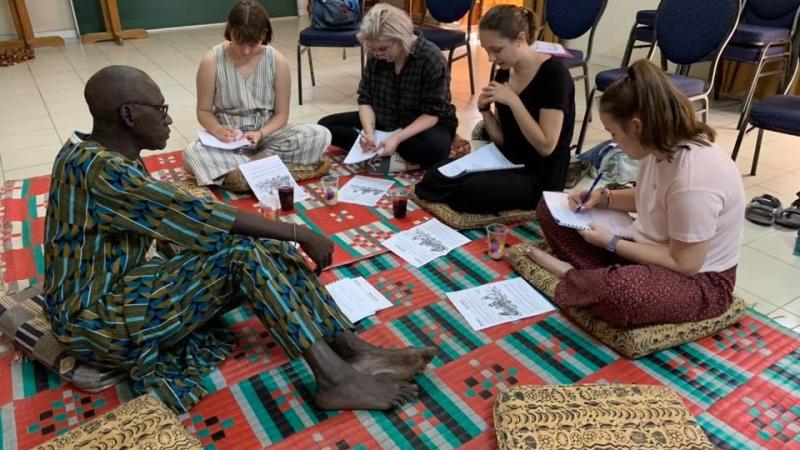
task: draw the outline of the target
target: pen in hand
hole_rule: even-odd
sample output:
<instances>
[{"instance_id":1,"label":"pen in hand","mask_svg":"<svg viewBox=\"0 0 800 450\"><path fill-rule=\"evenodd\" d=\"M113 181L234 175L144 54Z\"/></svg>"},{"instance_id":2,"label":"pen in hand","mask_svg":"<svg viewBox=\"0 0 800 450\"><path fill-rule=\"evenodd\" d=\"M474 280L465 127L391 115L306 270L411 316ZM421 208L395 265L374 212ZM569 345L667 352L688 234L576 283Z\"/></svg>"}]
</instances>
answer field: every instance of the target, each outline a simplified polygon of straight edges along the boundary
<instances>
[{"instance_id":1,"label":"pen in hand","mask_svg":"<svg viewBox=\"0 0 800 450\"><path fill-rule=\"evenodd\" d=\"M359 137L365 141L368 141L366 134L361 130L355 127L352 128L356 131L357 131ZM369 151L371 151L375 148L374 143L371 144L374 144L368 147L370 148L364 148L364 150Z\"/></svg>"},{"instance_id":2,"label":"pen in hand","mask_svg":"<svg viewBox=\"0 0 800 450\"><path fill-rule=\"evenodd\" d=\"M585 203L590 197L593 191L602 177L603 173L602 171L599 171L596 177L589 190L582 196L581 201L576 210L576 213L579 213L582 209L582 208Z\"/></svg>"}]
</instances>

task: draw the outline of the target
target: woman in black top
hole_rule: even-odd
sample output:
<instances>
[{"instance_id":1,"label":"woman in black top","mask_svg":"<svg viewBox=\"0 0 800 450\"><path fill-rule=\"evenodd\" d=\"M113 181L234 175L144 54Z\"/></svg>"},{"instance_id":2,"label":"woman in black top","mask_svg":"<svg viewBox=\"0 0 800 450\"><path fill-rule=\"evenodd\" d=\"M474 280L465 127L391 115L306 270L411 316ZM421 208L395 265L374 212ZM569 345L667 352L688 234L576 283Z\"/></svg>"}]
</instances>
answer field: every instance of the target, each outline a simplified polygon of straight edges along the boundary
<instances>
[{"instance_id":1,"label":"woman in black top","mask_svg":"<svg viewBox=\"0 0 800 450\"><path fill-rule=\"evenodd\" d=\"M481 172L449 178L438 171L438 166L430 168L416 188L416 193L423 199L445 203L458 211L474 213L492 213L514 209L534 210L544 190L563 190L570 157L569 149L574 127L574 85L571 74L558 59L534 51L531 47L535 33L535 18L532 11L511 5L499 5L490 9L480 22L479 33L481 44L499 69L490 85L484 88L478 100L478 108L482 114L489 137L511 162L526 165L521 169ZM494 104L495 112L490 108Z\"/></svg>"},{"instance_id":2,"label":"woman in black top","mask_svg":"<svg viewBox=\"0 0 800 450\"><path fill-rule=\"evenodd\" d=\"M332 144L349 150L358 137L357 127L362 129L361 144L366 149L372 149L382 156L398 154L411 163L428 166L447 158L457 125L455 107L451 104L450 75L441 51L436 45L415 33L411 19L404 11L386 4L377 4L365 15L357 37L370 53L358 90L359 111L329 115L317 122L332 131ZM398 131L381 142L376 142L375 130Z\"/></svg>"}]
</instances>

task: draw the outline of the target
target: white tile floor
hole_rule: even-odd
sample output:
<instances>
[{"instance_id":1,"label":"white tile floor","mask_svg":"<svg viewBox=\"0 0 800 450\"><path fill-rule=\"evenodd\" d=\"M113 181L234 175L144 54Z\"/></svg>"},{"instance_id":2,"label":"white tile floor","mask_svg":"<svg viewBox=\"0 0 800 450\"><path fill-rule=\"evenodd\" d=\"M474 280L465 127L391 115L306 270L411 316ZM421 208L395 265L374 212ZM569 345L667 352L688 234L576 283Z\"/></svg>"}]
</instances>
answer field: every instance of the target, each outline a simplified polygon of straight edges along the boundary
<instances>
[{"instance_id":1,"label":"white tile floor","mask_svg":"<svg viewBox=\"0 0 800 450\"><path fill-rule=\"evenodd\" d=\"M174 122L167 150L182 149L194 136L196 125L195 112L195 70L202 55L222 38L222 26L216 26L189 30L153 32L148 39L128 41L122 47L108 42L85 46L75 40L69 40L64 48L42 48L36 50L36 58L29 62L0 69L0 88L3 100L0 109L0 155L5 179L18 179L49 173L52 161L62 142L75 129L89 131L91 119L82 97L84 82L98 69L110 64L126 64L144 69L162 88ZM736 291L761 312L771 316L790 328L800 331L800 257L792 255L796 233L776 228L762 227L747 222ZM354 49L347 50L347 60L342 60L342 49L313 49L313 56L317 86L311 87L306 58L303 63L304 105L298 107L296 97L296 44L299 31L308 24L307 19L289 18L274 20L274 46L285 55L292 67L293 87L291 122L316 122L322 115L355 109L355 94L359 79L359 56ZM767 132L757 176L742 176L748 198L769 192L788 204L800 188L800 138ZM467 62L463 59L454 64L451 87L460 122L459 135L469 137L472 128L479 118L473 97L469 93ZM736 137L735 123L738 117L738 103L730 102L715 105L710 115L710 123L720 132L719 140L730 152ZM477 90L488 80L489 66L485 53L475 44L473 55ZM749 172L755 138L754 133L746 139L738 164L743 174ZM607 138L598 121L593 121L587 135L587 147ZM577 85L578 122L582 116L585 102L581 83ZM592 67L593 74L605 67Z\"/></svg>"}]
</instances>

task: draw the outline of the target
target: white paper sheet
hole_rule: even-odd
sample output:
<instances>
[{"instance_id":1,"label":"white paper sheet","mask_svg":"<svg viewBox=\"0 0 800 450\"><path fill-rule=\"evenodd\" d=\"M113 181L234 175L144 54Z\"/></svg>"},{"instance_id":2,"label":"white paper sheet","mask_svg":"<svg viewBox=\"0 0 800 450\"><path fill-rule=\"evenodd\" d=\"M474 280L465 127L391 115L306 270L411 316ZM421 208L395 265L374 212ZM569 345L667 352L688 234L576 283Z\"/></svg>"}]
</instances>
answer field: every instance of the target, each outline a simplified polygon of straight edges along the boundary
<instances>
[{"instance_id":1,"label":"white paper sheet","mask_svg":"<svg viewBox=\"0 0 800 450\"><path fill-rule=\"evenodd\" d=\"M309 196L307 192L296 183L288 169L276 154L269 157L248 162L240 165L239 168L246 179L249 185L260 202L267 203L268 198L278 198L278 189L281 185L290 184L294 187L294 201L299 202L305 200Z\"/></svg>"},{"instance_id":2,"label":"white paper sheet","mask_svg":"<svg viewBox=\"0 0 800 450\"><path fill-rule=\"evenodd\" d=\"M229 150L238 149L244 147L250 147L253 145L244 136L236 140L229 142L222 142L210 133L203 129L198 129L197 132L198 137L203 145L211 147Z\"/></svg>"},{"instance_id":3,"label":"white paper sheet","mask_svg":"<svg viewBox=\"0 0 800 450\"><path fill-rule=\"evenodd\" d=\"M493 326L541 314L556 309L548 300L521 278L513 279L491 283L468 289L446 294L456 308L474 330L480 330Z\"/></svg>"},{"instance_id":4,"label":"white paper sheet","mask_svg":"<svg viewBox=\"0 0 800 450\"><path fill-rule=\"evenodd\" d=\"M559 225L570 228L579 229L583 230L588 229L590 223L594 223L609 229L616 235L621 237L633 239L633 219L626 213L620 211L612 210L593 209L583 210L579 213L569 207L568 197L568 193L547 191L543 193L545 201L553 217Z\"/></svg>"},{"instance_id":5,"label":"white paper sheet","mask_svg":"<svg viewBox=\"0 0 800 450\"><path fill-rule=\"evenodd\" d=\"M444 175L451 178L456 177L463 174L486 171L511 169L524 167L524 165L515 164L508 160L493 142L482 147L471 153L442 166L437 169Z\"/></svg>"},{"instance_id":6,"label":"white paper sheet","mask_svg":"<svg viewBox=\"0 0 800 450\"><path fill-rule=\"evenodd\" d=\"M352 203L367 206L375 206L378 202L394 184L393 180L382 179L371 177L356 175L347 182L339 191L339 202Z\"/></svg>"},{"instance_id":7,"label":"white paper sheet","mask_svg":"<svg viewBox=\"0 0 800 450\"><path fill-rule=\"evenodd\" d=\"M544 53L559 57L568 57L572 55L560 44L549 42L539 41L535 41L532 46L537 52Z\"/></svg>"},{"instance_id":8,"label":"white paper sheet","mask_svg":"<svg viewBox=\"0 0 800 450\"><path fill-rule=\"evenodd\" d=\"M326 285L327 290L347 318L354 323L367 317L373 315L377 311L393 306L393 304L387 299L365 279L361 277L350 279L342 279Z\"/></svg>"},{"instance_id":9,"label":"white paper sheet","mask_svg":"<svg viewBox=\"0 0 800 450\"><path fill-rule=\"evenodd\" d=\"M367 160L376 156L376 152L369 152L362 148L360 142L361 138L359 135L344 160L344 164L355 164ZM388 131L375 130L375 144L377 145L391 135L396 131Z\"/></svg>"},{"instance_id":10,"label":"white paper sheet","mask_svg":"<svg viewBox=\"0 0 800 450\"><path fill-rule=\"evenodd\" d=\"M443 224L437 219L432 219L424 223L405 231L396 234L381 244L415 267L421 267L436 258L447 254L452 250L468 243L469 239L457 231Z\"/></svg>"}]
</instances>

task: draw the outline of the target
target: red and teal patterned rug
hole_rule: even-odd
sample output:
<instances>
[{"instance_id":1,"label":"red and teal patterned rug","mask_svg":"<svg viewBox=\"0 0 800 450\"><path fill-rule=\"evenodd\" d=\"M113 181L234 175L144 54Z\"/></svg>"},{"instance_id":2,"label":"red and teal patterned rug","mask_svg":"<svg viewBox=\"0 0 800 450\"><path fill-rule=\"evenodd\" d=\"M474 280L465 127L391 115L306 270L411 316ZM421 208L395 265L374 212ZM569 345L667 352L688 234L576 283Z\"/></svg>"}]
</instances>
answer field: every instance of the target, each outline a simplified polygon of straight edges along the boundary
<instances>
[{"instance_id":1,"label":"red and teal patterned rug","mask_svg":"<svg viewBox=\"0 0 800 450\"><path fill-rule=\"evenodd\" d=\"M633 361L624 359L582 331L558 312L474 332L448 302L444 293L516 276L508 264L487 258L482 231L466 232L473 242L421 268L411 267L391 253L383 253L324 272L325 282L344 277L363 276L396 305L360 322L361 334L372 343L388 346L435 345L441 350L427 371L416 378L421 390L419 399L391 412L321 412L309 403L316 386L305 362L289 360L258 321L240 307L224 317L238 335L239 345L233 356L205 378L205 385L211 394L181 418L185 426L199 437L207 450L272 448L281 449L496 449L491 412L496 393L520 384L635 383L668 385L678 392L716 446L723 449L800 448L800 336L750 309L741 322L717 335ZM81 424L131 398L126 382L99 394L81 392L31 360L15 361L11 355L0 358L0 441L3 449L28 449ZM36 248L41 242L47 178L11 183L10 194L0 201L0 217L7 218L2 247L6 270L12 262L14 272L3 274L14 285L35 283L41 271L41 256ZM536 224L514 227L512 242L537 239Z\"/></svg>"}]
</instances>

